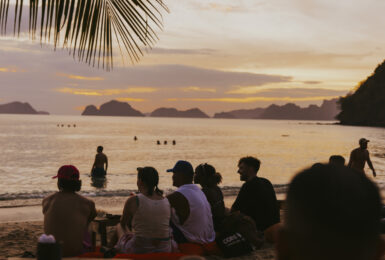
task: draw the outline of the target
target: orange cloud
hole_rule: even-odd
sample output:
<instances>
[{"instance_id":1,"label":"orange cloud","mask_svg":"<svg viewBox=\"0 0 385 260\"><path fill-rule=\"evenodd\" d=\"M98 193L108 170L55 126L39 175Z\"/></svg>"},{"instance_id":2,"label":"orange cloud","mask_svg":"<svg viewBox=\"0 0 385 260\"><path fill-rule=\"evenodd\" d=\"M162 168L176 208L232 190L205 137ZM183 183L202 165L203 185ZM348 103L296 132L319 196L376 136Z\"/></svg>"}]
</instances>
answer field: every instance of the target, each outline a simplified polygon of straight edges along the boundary
<instances>
[{"instance_id":1,"label":"orange cloud","mask_svg":"<svg viewBox=\"0 0 385 260\"><path fill-rule=\"evenodd\" d=\"M77 75L67 74L61 73L57 73L57 76L68 77L66 78L79 80L94 81L100 81L105 79L101 77L89 77Z\"/></svg>"},{"instance_id":2,"label":"orange cloud","mask_svg":"<svg viewBox=\"0 0 385 260\"><path fill-rule=\"evenodd\" d=\"M204 88L191 86L191 87L182 88L181 87L182 91L187 92L206 92L215 93L216 91L216 89L210 88Z\"/></svg>"},{"instance_id":3,"label":"orange cloud","mask_svg":"<svg viewBox=\"0 0 385 260\"><path fill-rule=\"evenodd\" d=\"M0 72L13 72L14 73L18 71L14 68L0 67Z\"/></svg>"},{"instance_id":4,"label":"orange cloud","mask_svg":"<svg viewBox=\"0 0 385 260\"><path fill-rule=\"evenodd\" d=\"M74 110L79 111L84 111L85 110L85 106L78 106L74 108Z\"/></svg>"},{"instance_id":5,"label":"orange cloud","mask_svg":"<svg viewBox=\"0 0 385 260\"><path fill-rule=\"evenodd\" d=\"M316 97L299 97L295 98L291 97L257 97L235 98L178 98L171 98L166 100L169 101L188 101L209 102L214 102L235 103L250 103L260 101L271 101L269 102L280 101L292 102L301 101L318 101L328 99L336 98L338 96L318 96Z\"/></svg>"},{"instance_id":6,"label":"orange cloud","mask_svg":"<svg viewBox=\"0 0 385 260\"><path fill-rule=\"evenodd\" d=\"M71 94L77 95L94 96L107 96L124 94L141 93L151 93L157 91L157 89L156 88L146 87L138 87L123 89L84 89L72 88L64 87L66 88L61 88L56 90L57 92Z\"/></svg>"},{"instance_id":7,"label":"orange cloud","mask_svg":"<svg viewBox=\"0 0 385 260\"><path fill-rule=\"evenodd\" d=\"M125 98L117 98L118 101L127 102L142 102L146 101L145 99L137 98L123 97Z\"/></svg>"}]
</instances>

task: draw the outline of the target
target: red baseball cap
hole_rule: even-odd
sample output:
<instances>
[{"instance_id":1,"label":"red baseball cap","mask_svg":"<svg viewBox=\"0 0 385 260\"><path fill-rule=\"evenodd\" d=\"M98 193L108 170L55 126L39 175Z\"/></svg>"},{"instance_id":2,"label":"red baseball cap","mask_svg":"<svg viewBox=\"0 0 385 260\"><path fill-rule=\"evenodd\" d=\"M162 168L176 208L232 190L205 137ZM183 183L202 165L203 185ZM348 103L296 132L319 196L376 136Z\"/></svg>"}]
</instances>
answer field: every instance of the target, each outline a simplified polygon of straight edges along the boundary
<instances>
[{"instance_id":1,"label":"red baseball cap","mask_svg":"<svg viewBox=\"0 0 385 260\"><path fill-rule=\"evenodd\" d=\"M57 175L52 177L52 178L56 178L70 180L79 180L79 171L75 166L71 165L64 165L59 168Z\"/></svg>"}]
</instances>

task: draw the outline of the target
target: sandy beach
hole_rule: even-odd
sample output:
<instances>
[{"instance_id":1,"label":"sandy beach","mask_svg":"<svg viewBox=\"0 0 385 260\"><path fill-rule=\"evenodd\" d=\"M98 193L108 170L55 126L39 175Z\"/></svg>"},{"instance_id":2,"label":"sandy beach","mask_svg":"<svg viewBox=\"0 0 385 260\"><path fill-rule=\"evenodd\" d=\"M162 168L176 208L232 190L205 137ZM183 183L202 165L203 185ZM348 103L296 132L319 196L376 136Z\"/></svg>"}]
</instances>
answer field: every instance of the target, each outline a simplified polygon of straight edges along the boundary
<instances>
[{"instance_id":1,"label":"sandy beach","mask_svg":"<svg viewBox=\"0 0 385 260\"><path fill-rule=\"evenodd\" d=\"M20 256L26 251L36 254L36 246L38 237L43 233L43 216L41 212L41 199L32 199L28 200L0 201L0 259L5 259L8 257L15 257ZM120 214L127 197L93 197L90 199L94 200L97 206L97 210L101 212L106 212L114 214ZM274 247L270 244L266 244L262 249L256 251L251 255L238 258L236 259L275 259ZM226 197L225 202L226 206L230 206L234 200L234 197ZM218 257L210 257L207 259L221 259Z\"/></svg>"}]
</instances>

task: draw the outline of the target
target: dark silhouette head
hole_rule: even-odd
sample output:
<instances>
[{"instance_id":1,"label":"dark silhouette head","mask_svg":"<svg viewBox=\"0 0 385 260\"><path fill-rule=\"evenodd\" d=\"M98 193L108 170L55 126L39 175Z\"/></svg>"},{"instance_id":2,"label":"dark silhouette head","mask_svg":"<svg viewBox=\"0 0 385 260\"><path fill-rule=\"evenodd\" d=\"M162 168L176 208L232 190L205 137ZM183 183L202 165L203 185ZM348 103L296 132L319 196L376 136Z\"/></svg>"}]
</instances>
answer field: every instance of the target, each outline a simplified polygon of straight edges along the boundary
<instances>
[{"instance_id":1,"label":"dark silhouette head","mask_svg":"<svg viewBox=\"0 0 385 260\"><path fill-rule=\"evenodd\" d=\"M103 152L103 146L98 146L97 149L98 154L99 153Z\"/></svg>"},{"instance_id":2,"label":"dark silhouette head","mask_svg":"<svg viewBox=\"0 0 385 260\"><path fill-rule=\"evenodd\" d=\"M361 149L367 149L367 145L368 143L370 141L365 138L360 138L359 143Z\"/></svg>"},{"instance_id":3,"label":"dark silhouette head","mask_svg":"<svg viewBox=\"0 0 385 260\"><path fill-rule=\"evenodd\" d=\"M284 226L279 234L277 250L279 260L294 259L298 260L311 259L315 260L322 259L340 259L359 260L378 259L380 248L380 222L381 202L378 188L365 175L350 168L318 163L296 175L289 186L286 203L287 209L285 216Z\"/></svg>"},{"instance_id":4,"label":"dark silhouette head","mask_svg":"<svg viewBox=\"0 0 385 260\"><path fill-rule=\"evenodd\" d=\"M64 165L59 168L57 175L52 178L58 178L57 186L60 191L73 192L75 192L80 191L81 187L81 180L79 180L80 173L76 167L72 165Z\"/></svg>"},{"instance_id":5,"label":"dark silhouette head","mask_svg":"<svg viewBox=\"0 0 385 260\"><path fill-rule=\"evenodd\" d=\"M329 160L329 164L336 165L344 166L345 164L345 158L343 156L339 155L334 155L330 156Z\"/></svg>"},{"instance_id":6,"label":"dark silhouette head","mask_svg":"<svg viewBox=\"0 0 385 260\"><path fill-rule=\"evenodd\" d=\"M213 187L218 185L222 181L222 177L220 173L217 173L215 168L211 165L206 163L205 164L201 164L196 167L195 172L194 179L194 183L199 184L203 187Z\"/></svg>"},{"instance_id":7,"label":"dark silhouette head","mask_svg":"<svg viewBox=\"0 0 385 260\"><path fill-rule=\"evenodd\" d=\"M138 180L138 186L143 184L147 190L148 195L153 195L154 192L159 193L157 194L162 195L163 193L158 187L159 180L159 176L157 171L155 168L151 167L144 167L142 168L137 168L138 174L137 176Z\"/></svg>"},{"instance_id":8,"label":"dark silhouette head","mask_svg":"<svg viewBox=\"0 0 385 260\"><path fill-rule=\"evenodd\" d=\"M240 175L240 180L245 181L247 181L251 179L257 175L257 173L259 170L261 162L257 158L249 156L248 156L240 159L238 163L238 172Z\"/></svg>"},{"instance_id":9,"label":"dark silhouette head","mask_svg":"<svg viewBox=\"0 0 385 260\"><path fill-rule=\"evenodd\" d=\"M187 161L179 160L172 169L168 169L167 172L173 172L172 181L173 179L173 186L178 187L179 187L186 184L191 184L193 183L194 171L192 165Z\"/></svg>"}]
</instances>

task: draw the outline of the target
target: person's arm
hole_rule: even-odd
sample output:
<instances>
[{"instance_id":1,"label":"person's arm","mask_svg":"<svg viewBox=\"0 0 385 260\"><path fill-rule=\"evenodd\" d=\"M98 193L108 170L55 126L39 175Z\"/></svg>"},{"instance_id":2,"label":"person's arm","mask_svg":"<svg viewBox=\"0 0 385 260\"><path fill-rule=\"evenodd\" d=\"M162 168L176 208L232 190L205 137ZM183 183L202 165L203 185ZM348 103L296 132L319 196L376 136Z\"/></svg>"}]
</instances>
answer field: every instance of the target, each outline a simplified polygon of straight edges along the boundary
<instances>
[{"instance_id":1,"label":"person's arm","mask_svg":"<svg viewBox=\"0 0 385 260\"><path fill-rule=\"evenodd\" d=\"M96 209L95 207L95 203L92 201L90 201L90 210L91 208L90 215L88 221L89 224L97 215Z\"/></svg>"},{"instance_id":2,"label":"person's arm","mask_svg":"<svg viewBox=\"0 0 385 260\"><path fill-rule=\"evenodd\" d=\"M105 160L105 172L107 175L108 163L108 159L106 155Z\"/></svg>"},{"instance_id":3,"label":"person's arm","mask_svg":"<svg viewBox=\"0 0 385 260\"><path fill-rule=\"evenodd\" d=\"M181 193L177 192L173 192L173 193L167 196L167 198L172 208L174 208L177 216L178 216L179 222L182 226L185 221L186 221L190 214L190 209L189 204L187 200Z\"/></svg>"},{"instance_id":4,"label":"person's arm","mask_svg":"<svg viewBox=\"0 0 385 260\"><path fill-rule=\"evenodd\" d=\"M120 222L121 225L124 230L125 230L127 226L130 229L132 229L132 220L135 213L137 209L138 205L138 197L136 196L130 196L132 197L128 198L126 202L124 207L122 216Z\"/></svg>"},{"instance_id":5,"label":"person's arm","mask_svg":"<svg viewBox=\"0 0 385 260\"><path fill-rule=\"evenodd\" d=\"M97 157L97 156L96 154L93 165L92 166L90 174L92 174L94 168L95 168Z\"/></svg>"},{"instance_id":6,"label":"person's arm","mask_svg":"<svg viewBox=\"0 0 385 260\"><path fill-rule=\"evenodd\" d=\"M347 167L350 168L352 167L353 155L353 150L350 154L349 162L348 163Z\"/></svg>"},{"instance_id":7,"label":"person's arm","mask_svg":"<svg viewBox=\"0 0 385 260\"><path fill-rule=\"evenodd\" d=\"M367 152L367 161L368 165L372 171L374 177L376 177L376 172L370 159L370 156L368 150Z\"/></svg>"}]
</instances>

